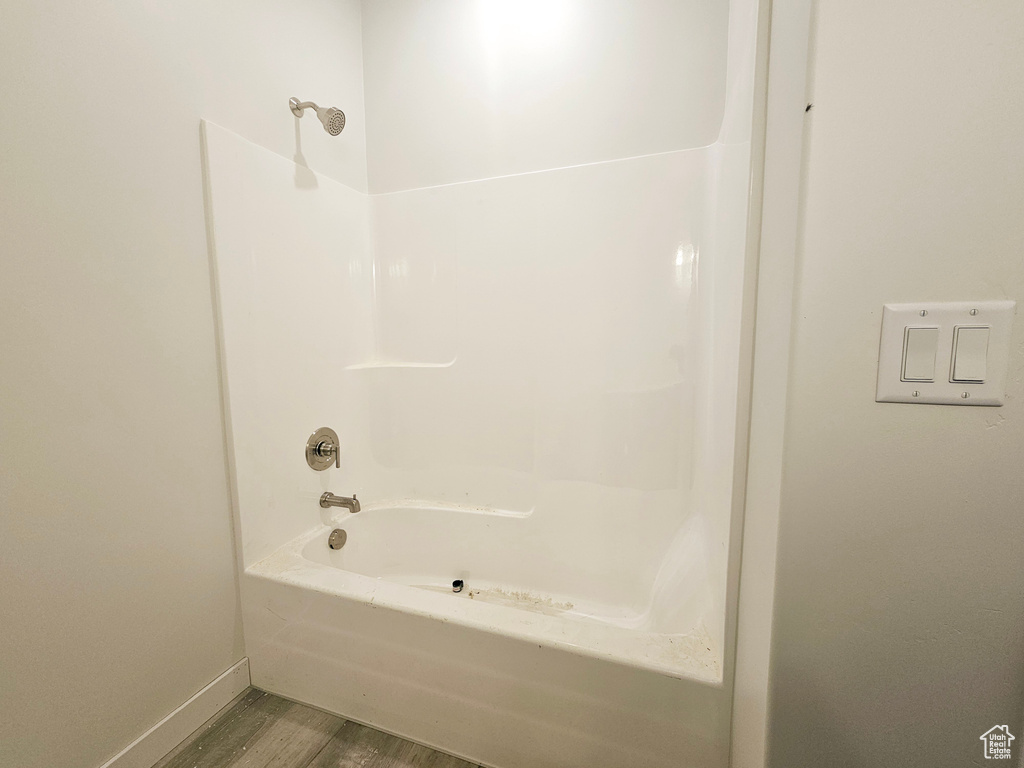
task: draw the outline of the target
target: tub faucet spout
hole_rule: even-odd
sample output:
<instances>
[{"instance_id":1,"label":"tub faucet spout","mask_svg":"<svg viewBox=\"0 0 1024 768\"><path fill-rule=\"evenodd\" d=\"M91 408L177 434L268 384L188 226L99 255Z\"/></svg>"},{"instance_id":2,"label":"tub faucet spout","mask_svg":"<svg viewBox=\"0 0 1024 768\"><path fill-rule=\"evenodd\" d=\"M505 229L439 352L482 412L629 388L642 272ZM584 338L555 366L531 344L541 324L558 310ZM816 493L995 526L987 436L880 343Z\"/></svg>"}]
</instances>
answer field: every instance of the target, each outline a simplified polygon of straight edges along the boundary
<instances>
[{"instance_id":1,"label":"tub faucet spout","mask_svg":"<svg viewBox=\"0 0 1024 768\"><path fill-rule=\"evenodd\" d=\"M339 507L343 507L348 509L353 513L359 512L361 508L360 503L354 493L352 498L335 495L329 492L324 492L320 498L320 505L322 508Z\"/></svg>"}]
</instances>

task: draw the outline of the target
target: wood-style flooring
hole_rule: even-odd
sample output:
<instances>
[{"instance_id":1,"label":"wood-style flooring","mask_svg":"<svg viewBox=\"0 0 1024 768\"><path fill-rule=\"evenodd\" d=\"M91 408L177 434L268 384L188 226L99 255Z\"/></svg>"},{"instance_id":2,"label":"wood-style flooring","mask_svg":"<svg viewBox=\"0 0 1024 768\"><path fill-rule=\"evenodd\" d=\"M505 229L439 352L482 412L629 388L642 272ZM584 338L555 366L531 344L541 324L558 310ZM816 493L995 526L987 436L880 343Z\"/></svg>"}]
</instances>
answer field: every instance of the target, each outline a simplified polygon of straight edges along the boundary
<instances>
[{"instance_id":1,"label":"wood-style flooring","mask_svg":"<svg viewBox=\"0 0 1024 768\"><path fill-rule=\"evenodd\" d=\"M396 737L275 696L252 688L239 699L235 705L221 713L160 761L154 768L479 768L470 763Z\"/></svg>"}]
</instances>

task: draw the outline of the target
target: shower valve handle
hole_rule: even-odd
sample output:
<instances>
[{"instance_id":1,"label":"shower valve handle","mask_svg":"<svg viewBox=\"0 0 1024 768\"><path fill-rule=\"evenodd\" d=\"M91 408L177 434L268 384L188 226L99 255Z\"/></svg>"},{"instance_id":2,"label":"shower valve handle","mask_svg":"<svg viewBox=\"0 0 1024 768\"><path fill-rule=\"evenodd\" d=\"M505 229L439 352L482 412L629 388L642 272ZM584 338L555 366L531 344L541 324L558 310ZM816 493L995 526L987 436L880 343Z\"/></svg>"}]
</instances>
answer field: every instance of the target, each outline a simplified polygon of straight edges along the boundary
<instances>
[{"instance_id":1,"label":"shower valve handle","mask_svg":"<svg viewBox=\"0 0 1024 768\"><path fill-rule=\"evenodd\" d=\"M307 441L305 448L305 457L309 466L316 471L323 471L333 466L340 469L340 441L336 432L328 427L322 427L312 434Z\"/></svg>"},{"instance_id":2,"label":"shower valve handle","mask_svg":"<svg viewBox=\"0 0 1024 768\"><path fill-rule=\"evenodd\" d=\"M319 457L328 458L334 456L335 467L340 469L340 449L338 445L328 440L325 440L317 444L315 451Z\"/></svg>"}]
</instances>

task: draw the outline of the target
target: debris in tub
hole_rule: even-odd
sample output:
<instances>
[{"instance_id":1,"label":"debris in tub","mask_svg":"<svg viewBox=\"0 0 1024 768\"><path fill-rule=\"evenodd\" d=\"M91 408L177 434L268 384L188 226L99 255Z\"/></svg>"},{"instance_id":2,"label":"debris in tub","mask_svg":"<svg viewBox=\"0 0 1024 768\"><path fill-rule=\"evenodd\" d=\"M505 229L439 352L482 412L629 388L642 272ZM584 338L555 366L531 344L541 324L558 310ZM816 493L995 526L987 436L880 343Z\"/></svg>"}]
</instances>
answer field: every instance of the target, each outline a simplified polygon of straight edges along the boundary
<instances>
[{"instance_id":1,"label":"debris in tub","mask_svg":"<svg viewBox=\"0 0 1024 768\"><path fill-rule=\"evenodd\" d=\"M465 581L460 579L451 582L451 593L461 593L462 597L483 602L532 611L548 615L556 615L573 611L576 607L572 601L558 601L548 596L524 590L514 590L493 586L481 589L475 588L467 588ZM431 591L447 592L449 588L446 584L416 584L410 586Z\"/></svg>"},{"instance_id":2,"label":"debris in tub","mask_svg":"<svg viewBox=\"0 0 1024 768\"><path fill-rule=\"evenodd\" d=\"M508 590L497 587L492 587L486 590L474 589L467 591L470 599L478 598L483 601L534 611L545 614L554 615L574 610L574 603L567 601L563 602L555 600L547 596L523 590Z\"/></svg>"},{"instance_id":3,"label":"debris in tub","mask_svg":"<svg viewBox=\"0 0 1024 768\"><path fill-rule=\"evenodd\" d=\"M490 590L488 596L495 602L501 601L513 604L519 607L544 613L559 613L573 610L574 604L569 601L562 602L541 594L537 594L524 590L507 590L496 587Z\"/></svg>"}]
</instances>

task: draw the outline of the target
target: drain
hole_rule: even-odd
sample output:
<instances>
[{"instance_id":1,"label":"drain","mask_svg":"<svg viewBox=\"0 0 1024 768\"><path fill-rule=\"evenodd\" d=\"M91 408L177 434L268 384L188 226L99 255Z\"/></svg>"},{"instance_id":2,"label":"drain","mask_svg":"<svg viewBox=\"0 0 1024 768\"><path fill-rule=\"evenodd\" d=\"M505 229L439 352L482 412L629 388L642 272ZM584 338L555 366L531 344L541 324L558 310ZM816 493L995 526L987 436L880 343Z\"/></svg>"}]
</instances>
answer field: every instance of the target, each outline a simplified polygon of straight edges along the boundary
<instances>
[{"instance_id":1,"label":"drain","mask_svg":"<svg viewBox=\"0 0 1024 768\"><path fill-rule=\"evenodd\" d=\"M462 591L464 586L463 580L459 579L452 582L452 592L458 593Z\"/></svg>"},{"instance_id":2,"label":"drain","mask_svg":"<svg viewBox=\"0 0 1024 768\"><path fill-rule=\"evenodd\" d=\"M347 540L347 534L345 530L341 529L334 529L329 536L328 543L329 548L333 550L339 550L344 546Z\"/></svg>"}]
</instances>

